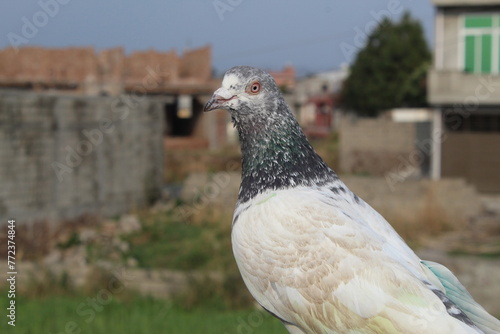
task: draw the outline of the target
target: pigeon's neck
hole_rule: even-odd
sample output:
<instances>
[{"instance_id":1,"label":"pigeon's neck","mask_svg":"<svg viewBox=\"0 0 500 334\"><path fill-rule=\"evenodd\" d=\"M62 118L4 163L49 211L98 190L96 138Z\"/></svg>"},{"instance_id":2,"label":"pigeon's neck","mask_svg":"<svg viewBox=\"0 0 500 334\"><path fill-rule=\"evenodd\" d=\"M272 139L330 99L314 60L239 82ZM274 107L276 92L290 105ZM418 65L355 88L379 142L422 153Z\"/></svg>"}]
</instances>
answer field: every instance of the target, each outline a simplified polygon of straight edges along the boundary
<instances>
[{"instance_id":1,"label":"pigeon's neck","mask_svg":"<svg viewBox=\"0 0 500 334\"><path fill-rule=\"evenodd\" d=\"M268 190L285 189L300 186L319 186L338 179L336 175L313 149L307 140L302 130L288 109L284 114L273 118L246 120L245 124L236 123L240 139L242 155L242 181L239 194L239 202L243 203L259 194Z\"/></svg>"}]
</instances>

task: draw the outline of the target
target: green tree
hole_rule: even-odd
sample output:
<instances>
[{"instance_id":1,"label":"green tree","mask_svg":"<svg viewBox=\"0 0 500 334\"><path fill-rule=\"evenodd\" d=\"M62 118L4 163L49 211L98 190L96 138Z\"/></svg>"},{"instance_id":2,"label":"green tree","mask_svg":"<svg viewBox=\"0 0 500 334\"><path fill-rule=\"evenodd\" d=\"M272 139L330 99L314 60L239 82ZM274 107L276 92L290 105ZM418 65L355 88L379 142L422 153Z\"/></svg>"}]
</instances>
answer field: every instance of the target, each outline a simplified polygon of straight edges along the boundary
<instances>
[{"instance_id":1,"label":"green tree","mask_svg":"<svg viewBox=\"0 0 500 334\"><path fill-rule=\"evenodd\" d=\"M426 77L431 58L431 54L425 40L421 24L406 12L398 23L385 18L368 37L366 46L359 51L351 67L349 76L344 83L341 93L341 100L344 107L363 116L375 116L381 111L397 107L420 107L426 105Z\"/></svg>"}]
</instances>

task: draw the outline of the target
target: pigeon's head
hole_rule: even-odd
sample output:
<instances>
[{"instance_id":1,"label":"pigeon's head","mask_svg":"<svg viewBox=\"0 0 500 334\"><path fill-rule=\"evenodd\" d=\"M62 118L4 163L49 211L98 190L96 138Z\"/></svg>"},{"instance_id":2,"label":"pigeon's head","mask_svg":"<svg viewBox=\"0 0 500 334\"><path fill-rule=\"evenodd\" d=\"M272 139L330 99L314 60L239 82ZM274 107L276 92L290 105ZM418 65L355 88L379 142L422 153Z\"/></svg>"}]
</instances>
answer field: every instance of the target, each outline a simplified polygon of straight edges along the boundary
<instances>
[{"instance_id":1,"label":"pigeon's head","mask_svg":"<svg viewBox=\"0 0 500 334\"><path fill-rule=\"evenodd\" d=\"M272 111L277 109L277 105L282 99L281 94L272 76L266 72L260 69L247 66L238 66L232 68L226 72L222 82L222 86L216 90L209 102L204 106L204 111L208 111L216 109L225 109L230 111L234 119L240 119L246 116L255 116L259 114L271 113Z\"/></svg>"}]
</instances>

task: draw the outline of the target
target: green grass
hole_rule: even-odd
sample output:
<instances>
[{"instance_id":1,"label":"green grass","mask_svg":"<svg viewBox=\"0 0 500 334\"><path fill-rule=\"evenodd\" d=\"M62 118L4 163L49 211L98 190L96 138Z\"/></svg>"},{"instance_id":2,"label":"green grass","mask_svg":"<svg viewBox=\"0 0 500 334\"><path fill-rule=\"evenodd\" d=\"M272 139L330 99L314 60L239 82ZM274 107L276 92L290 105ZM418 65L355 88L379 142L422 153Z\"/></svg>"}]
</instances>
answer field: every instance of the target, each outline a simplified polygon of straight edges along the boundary
<instances>
[{"instance_id":1,"label":"green grass","mask_svg":"<svg viewBox=\"0 0 500 334\"><path fill-rule=\"evenodd\" d=\"M177 304L189 309L193 309L208 305L221 311L247 308L252 305L254 301L243 282L240 275L233 256L230 237L231 225L232 207L223 212L206 207L190 217L186 220L182 220L178 213L179 207L175 207L164 212L151 214L146 212L139 216L143 226L142 230L123 238L130 243L130 250L123 256L137 258L139 267L148 268L162 268L198 273L190 279L188 291L179 291L179 295L175 297ZM213 277L212 273L217 273L218 279Z\"/></svg>"},{"instance_id":2,"label":"green grass","mask_svg":"<svg viewBox=\"0 0 500 334\"><path fill-rule=\"evenodd\" d=\"M204 267L210 259L209 252L204 250L205 245L200 241L203 237L203 230L196 226L192 226L176 221L168 222L164 221L146 225L141 235L130 237L132 245L129 255L137 259L141 267L152 268L166 268L184 270L196 269Z\"/></svg>"},{"instance_id":3,"label":"green grass","mask_svg":"<svg viewBox=\"0 0 500 334\"><path fill-rule=\"evenodd\" d=\"M231 212L227 211L227 216L221 216L213 217L211 213L205 211L198 217L194 217L195 221L188 221L182 220L176 208L161 214L144 214L140 216L143 223L143 229L139 232L124 238L131 246L127 255L137 259L140 267L149 268L166 268L178 270L219 270L232 266L234 261L232 257L230 238Z\"/></svg>"},{"instance_id":4,"label":"green grass","mask_svg":"<svg viewBox=\"0 0 500 334\"><path fill-rule=\"evenodd\" d=\"M91 297L77 296L51 296L40 298L25 298L17 297L16 328L7 325L6 319L1 319L0 332L5 333L31 333L35 334L84 333L101 334L122 333L151 333L194 334L198 333L209 334L242 333L265 333L285 334L286 330L279 321L266 313L258 310L216 311L206 308L199 308L191 311L187 311L175 306L171 303L150 298L134 296L120 300L111 299L101 304L98 299L94 307L90 305L89 300L96 298L97 294ZM0 301L2 308L8 303L5 292L1 294Z\"/></svg>"}]
</instances>

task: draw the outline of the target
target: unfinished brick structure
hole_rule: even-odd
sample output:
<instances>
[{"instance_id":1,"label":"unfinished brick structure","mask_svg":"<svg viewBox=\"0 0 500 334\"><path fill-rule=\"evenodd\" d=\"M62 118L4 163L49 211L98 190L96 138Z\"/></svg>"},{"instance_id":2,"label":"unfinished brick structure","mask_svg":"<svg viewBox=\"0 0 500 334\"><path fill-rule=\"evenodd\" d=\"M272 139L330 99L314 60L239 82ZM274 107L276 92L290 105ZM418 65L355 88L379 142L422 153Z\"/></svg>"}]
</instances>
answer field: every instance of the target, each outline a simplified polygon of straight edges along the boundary
<instances>
[{"instance_id":1,"label":"unfinished brick structure","mask_svg":"<svg viewBox=\"0 0 500 334\"><path fill-rule=\"evenodd\" d=\"M63 90L90 95L115 95L125 91L126 93L138 88L149 93L169 93L186 85L206 85L211 79L211 46L206 46L201 48L186 51L181 57L175 51L163 52L152 50L135 52L127 56L122 48L107 49L99 52L90 47L84 48L49 49L38 47L28 47L19 49L9 48L0 51L0 87L10 87L40 90L50 89Z\"/></svg>"}]
</instances>

